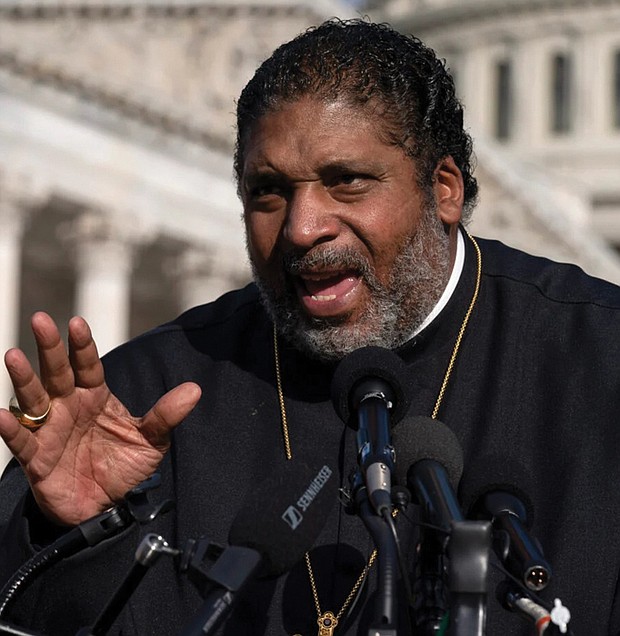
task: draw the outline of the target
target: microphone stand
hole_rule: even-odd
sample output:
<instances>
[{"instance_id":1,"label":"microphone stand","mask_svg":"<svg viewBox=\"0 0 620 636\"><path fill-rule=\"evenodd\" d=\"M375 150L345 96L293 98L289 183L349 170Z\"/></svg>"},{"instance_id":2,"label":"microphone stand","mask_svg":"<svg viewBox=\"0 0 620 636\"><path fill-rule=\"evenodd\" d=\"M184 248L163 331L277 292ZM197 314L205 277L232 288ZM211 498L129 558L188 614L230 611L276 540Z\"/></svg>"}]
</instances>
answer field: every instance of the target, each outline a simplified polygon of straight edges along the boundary
<instances>
[{"instance_id":1,"label":"microphone stand","mask_svg":"<svg viewBox=\"0 0 620 636\"><path fill-rule=\"evenodd\" d=\"M375 620L369 629L368 636L397 636L396 585L398 566L397 551L394 538L385 520L374 512L368 497L366 488L360 486L355 492L355 501L359 516L370 533L377 550L377 595L375 611Z\"/></svg>"},{"instance_id":2,"label":"microphone stand","mask_svg":"<svg viewBox=\"0 0 620 636\"><path fill-rule=\"evenodd\" d=\"M431 636L444 629L445 622L449 619L447 633L451 636L484 636L486 625L487 580L489 565L490 543L490 522L452 521L447 544L445 538L436 536L440 529L433 531L426 529L418 551L419 572L414 619L417 634ZM444 562L446 556L448 561L447 578Z\"/></svg>"},{"instance_id":3,"label":"microphone stand","mask_svg":"<svg viewBox=\"0 0 620 636\"><path fill-rule=\"evenodd\" d=\"M227 617L243 589L258 571L262 558L258 551L247 547L231 545L223 549L206 538L190 541L187 548L183 553L184 557L179 570L188 573L189 578L205 600L200 609L179 634L181 636L205 636L213 633ZM215 557L215 562L207 568L205 563L212 562Z\"/></svg>"},{"instance_id":4,"label":"microphone stand","mask_svg":"<svg viewBox=\"0 0 620 636\"><path fill-rule=\"evenodd\" d=\"M225 619L236 600L238 594L256 571L262 558L256 550L239 546L229 546L225 548L204 537L196 540L190 539L183 550L172 548L161 536L151 533L144 537L137 550L133 565L92 626L80 629L76 636L105 636L148 571L163 555L180 558L179 572L188 576L203 598L204 602L197 614L193 617L181 632L181 636L206 636L213 633Z\"/></svg>"},{"instance_id":5,"label":"microphone stand","mask_svg":"<svg viewBox=\"0 0 620 636\"><path fill-rule=\"evenodd\" d=\"M57 563L122 532L135 522L143 524L153 520L159 515L171 509L173 502L166 500L158 504L150 503L149 493L160 485L161 479L160 474L156 473L129 491L121 503L81 523L64 534L51 544L37 553L14 573L0 592L0 634L29 634L3 620L19 597L35 579Z\"/></svg>"},{"instance_id":6,"label":"microphone stand","mask_svg":"<svg viewBox=\"0 0 620 636\"><path fill-rule=\"evenodd\" d=\"M422 528L420 538L417 547L417 564L415 581L414 602L411 614L411 620L415 627L414 632L417 636L434 636L442 630L449 617L449 593L445 573L445 560L444 551L440 539L437 535L439 531L426 528Z\"/></svg>"},{"instance_id":7,"label":"microphone stand","mask_svg":"<svg viewBox=\"0 0 620 636\"><path fill-rule=\"evenodd\" d=\"M133 566L129 571L122 582L99 615L92 627L81 628L75 636L105 636L146 574L149 570L159 559L162 554L177 555L179 551L169 547L168 543L160 536L150 532L142 540L136 552Z\"/></svg>"},{"instance_id":8,"label":"microphone stand","mask_svg":"<svg viewBox=\"0 0 620 636\"><path fill-rule=\"evenodd\" d=\"M491 523L484 521L454 521L451 525L451 530L449 546L449 586L452 602L449 632L450 636L483 636L486 632L486 609L487 589L491 536Z\"/></svg>"},{"instance_id":9,"label":"microphone stand","mask_svg":"<svg viewBox=\"0 0 620 636\"><path fill-rule=\"evenodd\" d=\"M410 481L410 486L415 493L426 521L438 527L434 537L436 562L440 565L444 552L449 558L448 583L450 605L448 635L453 636L483 636L485 632L486 614L487 581L491 543L491 524L487 521L466 521L453 491L445 468L436 460L424 459L415 463L415 469ZM439 572L438 586L432 589L441 595L423 603L421 607L427 612L424 618L426 631L442 624L441 607L431 605L437 600L441 600L443 572ZM425 552L423 567L432 562L432 553ZM425 574L434 574L432 566L429 570L425 570ZM440 610L433 615L435 609Z\"/></svg>"}]
</instances>

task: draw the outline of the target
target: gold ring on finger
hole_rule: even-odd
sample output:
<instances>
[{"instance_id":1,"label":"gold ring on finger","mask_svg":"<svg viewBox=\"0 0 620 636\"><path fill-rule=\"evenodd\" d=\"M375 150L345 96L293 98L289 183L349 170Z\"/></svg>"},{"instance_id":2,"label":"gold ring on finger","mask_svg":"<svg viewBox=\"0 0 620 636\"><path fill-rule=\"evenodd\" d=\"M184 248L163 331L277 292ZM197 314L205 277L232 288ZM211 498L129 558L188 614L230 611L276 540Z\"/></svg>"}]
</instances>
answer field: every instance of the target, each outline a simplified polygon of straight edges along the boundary
<instances>
[{"instance_id":1,"label":"gold ring on finger","mask_svg":"<svg viewBox=\"0 0 620 636\"><path fill-rule=\"evenodd\" d=\"M14 415L21 425L30 430L36 430L45 424L51 409L52 402L51 399L46 410L41 416L33 416L26 413L22 410L16 397L12 396L9 402L9 411Z\"/></svg>"}]
</instances>

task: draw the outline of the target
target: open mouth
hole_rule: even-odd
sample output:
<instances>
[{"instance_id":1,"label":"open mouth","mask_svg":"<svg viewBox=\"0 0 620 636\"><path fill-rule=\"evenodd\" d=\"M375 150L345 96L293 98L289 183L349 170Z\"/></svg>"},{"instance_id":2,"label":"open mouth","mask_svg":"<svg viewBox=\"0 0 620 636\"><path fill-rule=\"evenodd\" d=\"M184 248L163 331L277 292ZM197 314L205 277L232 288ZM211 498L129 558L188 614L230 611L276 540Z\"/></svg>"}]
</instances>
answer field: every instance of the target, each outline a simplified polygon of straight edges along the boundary
<instances>
[{"instance_id":1,"label":"open mouth","mask_svg":"<svg viewBox=\"0 0 620 636\"><path fill-rule=\"evenodd\" d=\"M340 296L345 295L353 289L357 283L359 278L354 272L345 272L336 274L327 273L323 274L307 274L300 277L302 282L305 286L307 293L316 301L325 302L334 300Z\"/></svg>"},{"instance_id":2,"label":"open mouth","mask_svg":"<svg viewBox=\"0 0 620 636\"><path fill-rule=\"evenodd\" d=\"M353 306L362 279L359 273L352 270L338 272L321 272L313 273L307 272L295 277L298 296L306 311L312 315L319 316L337 315L350 310Z\"/></svg>"}]
</instances>

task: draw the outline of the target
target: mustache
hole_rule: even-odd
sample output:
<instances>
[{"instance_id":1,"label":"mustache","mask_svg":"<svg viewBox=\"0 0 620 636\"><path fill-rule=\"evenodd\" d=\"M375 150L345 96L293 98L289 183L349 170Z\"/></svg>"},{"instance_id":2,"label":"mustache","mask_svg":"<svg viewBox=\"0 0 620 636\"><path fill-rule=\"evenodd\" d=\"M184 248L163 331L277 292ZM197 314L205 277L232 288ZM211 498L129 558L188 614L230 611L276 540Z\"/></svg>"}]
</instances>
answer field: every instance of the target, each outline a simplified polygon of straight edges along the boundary
<instances>
[{"instance_id":1,"label":"mustache","mask_svg":"<svg viewBox=\"0 0 620 636\"><path fill-rule=\"evenodd\" d=\"M317 249L306 253L292 252L284 255L282 261L284 271L292 275L297 275L310 270L314 271L327 270L353 270L365 278L374 278L374 270L367 258L352 248L334 248L327 247L322 249Z\"/></svg>"}]
</instances>

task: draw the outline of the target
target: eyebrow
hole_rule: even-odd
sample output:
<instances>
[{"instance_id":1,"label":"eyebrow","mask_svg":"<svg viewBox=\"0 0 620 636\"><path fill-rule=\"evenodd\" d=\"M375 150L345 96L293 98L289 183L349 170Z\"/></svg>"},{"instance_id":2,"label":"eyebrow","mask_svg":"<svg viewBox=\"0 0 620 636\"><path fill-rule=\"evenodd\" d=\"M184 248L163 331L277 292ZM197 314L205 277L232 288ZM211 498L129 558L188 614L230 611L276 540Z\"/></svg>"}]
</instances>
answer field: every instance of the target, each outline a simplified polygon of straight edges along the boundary
<instances>
[{"instance_id":1,"label":"eyebrow","mask_svg":"<svg viewBox=\"0 0 620 636\"><path fill-rule=\"evenodd\" d=\"M384 173L386 169L382 162L379 162L369 158L357 158L353 159L336 159L329 161L323 165L319 166L318 175L332 174L337 172L356 173L354 172L369 173ZM261 181L269 181L281 179L288 179L287 173L270 165L264 165L253 167L251 164L243 173L242 180L253 183Z\"/></svg>"},{"instance_id":2,"label":"eyebrow","mask_svg":"<svg viewBox=\"0 0 620 636\"><path fill-rule=\"evenodd\" d=\"M266 169L262 169L244 171L242 175L241 182L242 184L251 186L263 183L272 183L276 181L282 181L287 179L281 172L270 168Z\"/></svg>"},{"instance_id":3,"label":"eyebrow","mask_svg":"<svg viewBox=\"0 0 620 636\"><path fill-rule=\"evenodd\" d=\"M385 167L382 162L378 162L369 158L363 158L365 159L339 160L332 161L321 168L320 173L347 172L380 173L385 171Z\"/></svg>"}]
</instances>

